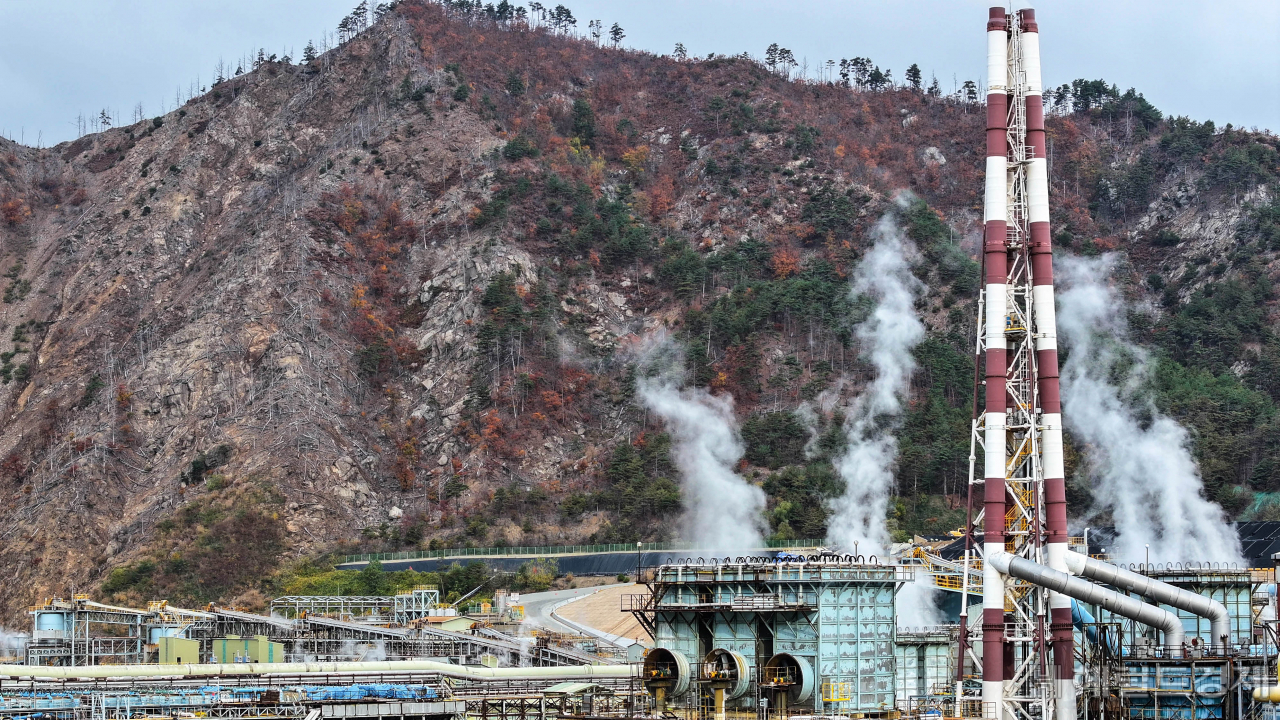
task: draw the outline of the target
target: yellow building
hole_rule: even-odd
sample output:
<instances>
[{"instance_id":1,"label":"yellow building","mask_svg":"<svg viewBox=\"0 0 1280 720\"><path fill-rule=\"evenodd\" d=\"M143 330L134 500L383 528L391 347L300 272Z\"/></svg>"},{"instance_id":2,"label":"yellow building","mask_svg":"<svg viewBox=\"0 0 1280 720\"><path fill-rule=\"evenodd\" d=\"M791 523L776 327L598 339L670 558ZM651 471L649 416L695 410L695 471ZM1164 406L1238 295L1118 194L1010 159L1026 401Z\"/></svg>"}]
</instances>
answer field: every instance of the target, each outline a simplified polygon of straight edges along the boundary
<instances>
[{"instance_id":1,"label":"yellow building","mask_svg":"<svg viewBox=\"0 0 1280 720\"><path fill-rule=\"evenodd\" d=\"M199 641L176 637L158 637L158 664L188 664L201 662Z\"/></svg>"},{"instance_id":2,"label":"yellow building","mask_svg":"<svg viewBox=\"0 0 1280 720\"><path fill-rule=\"evenodd\" d=\"M212 654L216 663L262 663L285 662L284 644L269 641L266 636L258 635L251 638L244 638L234 635L212 640Z\"/></svg>"},{"instance_id":3,"label":"yellow building","mask_svg":"<svg viewBox=\"0 0 1280 720\"><path fill-rule=\"evenodd\" d=\"M472 628L479 622L475 618L464 616L431 616L426 619L431 627L454 632L463 632Z\"/></svg>"}]
</instances>

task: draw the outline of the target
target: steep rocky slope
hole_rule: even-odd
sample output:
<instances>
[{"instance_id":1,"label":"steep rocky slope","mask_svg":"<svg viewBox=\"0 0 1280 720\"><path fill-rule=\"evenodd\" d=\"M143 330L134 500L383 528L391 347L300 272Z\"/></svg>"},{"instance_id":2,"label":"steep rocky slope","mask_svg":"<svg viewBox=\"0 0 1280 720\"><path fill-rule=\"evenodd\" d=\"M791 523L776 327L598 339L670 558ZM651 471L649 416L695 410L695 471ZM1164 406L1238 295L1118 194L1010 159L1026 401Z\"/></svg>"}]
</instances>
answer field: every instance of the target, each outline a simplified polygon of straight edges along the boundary
<instances>
[{"instance_id":1,"label":"steep rocky slope","mask_svg":"<svg viewBox=\"0 0 1280 720\"><path fill-rule=\"evenodd\" d=\"M787 80L743 57L686 61L618 50L420 2L403 2L376 25L308 66L266 63L162 117L38 151L0 140L0 269L5 269L0 404L0 567L6 616L45 594L82 592L255 603L272 571L291 558L332 550L505 542L524 545L672 537L680 502L661 426L633 402L633 347L659 328L687 341L690 382L733 394L749 450L742 471L769 491L772 529L798 537L823 534L840 419L830 408L818 418L827 453L807 464L802 449L809 432L790 411L825 390L847 397L866 379L850 329L865 307L847 299L847 277L868 243L867 231L905 189L922 199L896 212L921 251L916 272L930 287L918 306L929 328L904 433L898 483L917 499L894 507L899 530L936 531L953 526L967 460L974 244L978 236L982 108L906 89L874 92ZM1058 242L1078 252L1128 251L1124 278L1133 294L1163 298L1167 318L1216 282L1270 276L1278 244L1274 209L1275 138L1160 120L1138 129L1111 104L1052 119ZM1270 289L1247 301L1260 319L1237 340L1256 349L1227 370L1242 392L1271 393L1256 374L1269 361ZM1227 461L1216 487L1268 490L1251 463ZM1255 433L1270 409L1247 409Z\"/></svg>"}]
</instances>

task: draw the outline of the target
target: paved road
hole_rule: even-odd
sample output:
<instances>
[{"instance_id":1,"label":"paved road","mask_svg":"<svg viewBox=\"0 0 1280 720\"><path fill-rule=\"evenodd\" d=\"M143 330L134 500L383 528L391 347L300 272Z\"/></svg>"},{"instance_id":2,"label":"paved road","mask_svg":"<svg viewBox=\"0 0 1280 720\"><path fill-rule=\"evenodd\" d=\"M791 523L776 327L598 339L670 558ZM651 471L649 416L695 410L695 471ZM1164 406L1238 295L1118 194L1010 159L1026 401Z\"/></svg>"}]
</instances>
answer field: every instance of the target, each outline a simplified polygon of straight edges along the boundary
<instances>
[{"instance_id":1,"label":"paved road","mask_svg":"<svg viewBox=\"0 0 1280 720\"><path fill-rule=\"evenodd\" d=\"M626 595L637 593L637 585L629 584L609 586L588 597L573 601L555 611L554 617L563 623L578 628L580 632L599 638L610 644L620 647L629 647L636 644L644 632L639 622L629 613L622 613L620 607Z\"/></svg>"},{"instance_id":2,"label":"paved road","mask_svg":"<svg viewBox=\"0 0 1280 720\"><path fill-rule=\"evenodd\" d=\"M596 586L564 590L535 593L521 593L520 604L524 605L526 622L554 632L573 634L579 634L578 630L561 622L552 616L552 612L557 605L568 600L584 597L606 586Z\"/></svg>"}]
</instances>

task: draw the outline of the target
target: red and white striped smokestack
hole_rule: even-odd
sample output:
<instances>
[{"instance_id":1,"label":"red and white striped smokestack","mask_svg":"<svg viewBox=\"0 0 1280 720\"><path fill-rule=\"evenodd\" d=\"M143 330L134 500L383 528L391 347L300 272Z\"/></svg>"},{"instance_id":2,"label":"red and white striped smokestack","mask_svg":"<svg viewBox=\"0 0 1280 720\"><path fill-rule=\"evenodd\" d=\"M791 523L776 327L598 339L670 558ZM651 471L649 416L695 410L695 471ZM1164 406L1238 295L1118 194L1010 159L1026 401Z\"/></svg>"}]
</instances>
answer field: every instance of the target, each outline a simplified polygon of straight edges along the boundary
<instances>
[{"instance_id":1,"label":"red and white striped smokestack","mask_svg":"<svg viewBox=\"0 0 1280 720\"><path fill-rule=\"evenodd\" d=\"M1007 181L1008 25L1004 7L992 7L987 26L987 57L988 75L985 190L984 194L985 338L985 371L984 553L987 557L1005 550L1006 439L1005 434L1007 366L1006 322L1007 310L1007 232L1008 212ZM990 563L983 563L983 618L982 699L985 717L1002 717L1004 672L1004 579Z\"/></svg>"},{"instance_id":2,"label":"red and white striped smokestack","mask_svg":"<svg viewBox=\"0 0 1280 720\"><path fill-rule=\"evenodd\" d=\"M1046 512L1047 564L1052 569L1067 573L1066 557L1068 538L1062 429L1048 191L1047 147L1044 124L1039 36L1034 9L1025 9L1018 12L1021 31L1022 58L1026 89L1026 178L1033 286L1032 290L1039 393L1041 409L1041 450ZM1049 594L1051 640L1055 659L1056 720L1076 720L1071 599L1057 591Z\"/></svg>"}]
</instances>

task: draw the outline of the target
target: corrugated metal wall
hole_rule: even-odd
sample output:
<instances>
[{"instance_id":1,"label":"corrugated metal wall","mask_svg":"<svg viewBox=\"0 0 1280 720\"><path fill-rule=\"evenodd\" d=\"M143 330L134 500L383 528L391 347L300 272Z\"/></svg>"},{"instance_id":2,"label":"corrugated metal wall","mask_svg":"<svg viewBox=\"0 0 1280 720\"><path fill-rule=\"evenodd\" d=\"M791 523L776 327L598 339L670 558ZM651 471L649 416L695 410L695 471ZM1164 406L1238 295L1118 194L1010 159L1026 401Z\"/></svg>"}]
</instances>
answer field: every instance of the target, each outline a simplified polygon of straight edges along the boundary
<instances>
[{"instance_id":1,"label":"corrugated metal wall","mask_svg":"<svg viewBox=\"0 0 1280 720\"><path fill-rule=\"evenodd\" d=\"M806 661L815 673L815 698L803 704L823 705L821 686L840 686L828 696L849 699L838 703L826 702L825 711L869 711L892 708L895 702L895 596L898 573L892 568L855 569L834 567L806 568L771 565L744 570L701 567L661 568L657 582L667 587L656 606L656 646L684 653L691 663L699 663L713 647L736 651L746 658L753 672L773 654L788 653Z\"/></svg>"},{"instance_id":2,"label":"corrugated metal wall","mask_svg":"<svg viewBox=\"0 0 1280 720\"><path fill-rule=\"evenodd\" d=\"M954 665L956 648L948 632L936 633L899 633L896 642L896 681L897 699L900 706L907 707L912 700L932 694L935 690L952 688L955 680Z\"/></svg>"}]
</instances>

